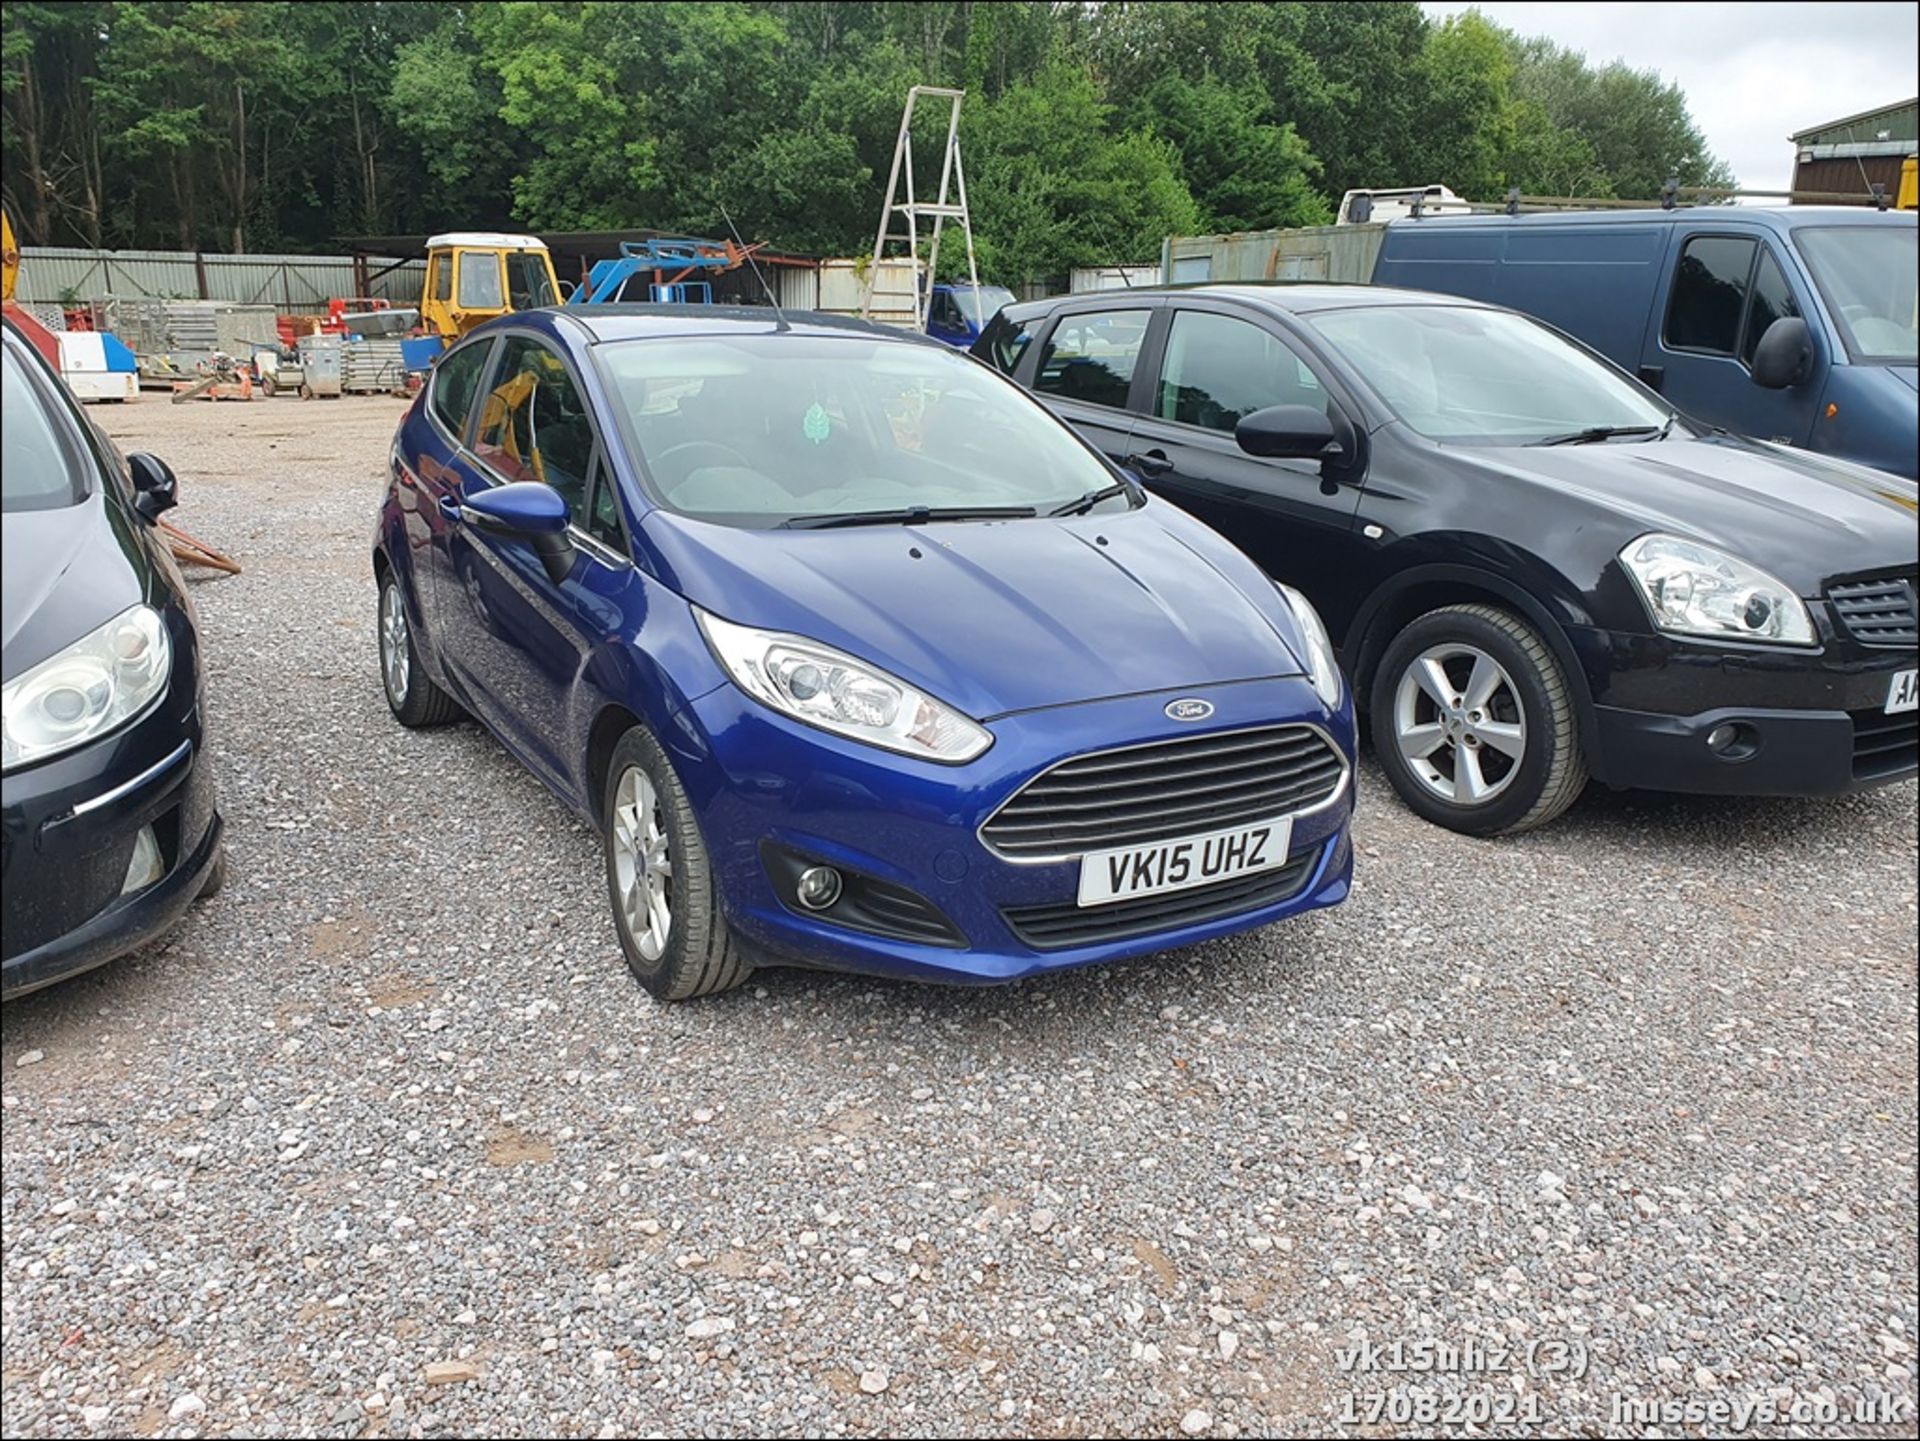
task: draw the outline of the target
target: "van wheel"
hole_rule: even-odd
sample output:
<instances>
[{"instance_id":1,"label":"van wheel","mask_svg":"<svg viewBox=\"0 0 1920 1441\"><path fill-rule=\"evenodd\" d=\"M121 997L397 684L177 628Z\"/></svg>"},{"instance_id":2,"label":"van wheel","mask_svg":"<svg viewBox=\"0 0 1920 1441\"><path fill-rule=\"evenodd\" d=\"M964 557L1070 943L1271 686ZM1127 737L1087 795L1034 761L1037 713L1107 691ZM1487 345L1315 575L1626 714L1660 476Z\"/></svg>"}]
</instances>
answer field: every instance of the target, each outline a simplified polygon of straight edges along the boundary
<instances>
[{"instance_id":1,"label":"van wheel","mask_svg":"<svg viewBox=\"0 0 1920 1441\"><path fill-rule=\"evenodd\" d=\"M744 982L751 966L723 918L710 862L690 803L664 751L646 730L635 726L616 743L604 784L604 844L609 895L623 952L635 979L659 1001L678 1001L728 990Z\"/></svg>"},{"instance_id":2,"label":"van wheel","mask_svg":"<svg viewBox=\"0 0 1920 1441\"><path fill-rule=\"evenodd\" d=\"M1386 649L1371 687L1369 710L1375 753L1401 799L1424 819L1478 837L1511 834L1542 825L1560 815L1579 795L1587 780L1571 693L1562 669L1541 636L1519 617L1495 606L1472 604L1437 608L1407 625Z\"/></svg>"}]
</instances>

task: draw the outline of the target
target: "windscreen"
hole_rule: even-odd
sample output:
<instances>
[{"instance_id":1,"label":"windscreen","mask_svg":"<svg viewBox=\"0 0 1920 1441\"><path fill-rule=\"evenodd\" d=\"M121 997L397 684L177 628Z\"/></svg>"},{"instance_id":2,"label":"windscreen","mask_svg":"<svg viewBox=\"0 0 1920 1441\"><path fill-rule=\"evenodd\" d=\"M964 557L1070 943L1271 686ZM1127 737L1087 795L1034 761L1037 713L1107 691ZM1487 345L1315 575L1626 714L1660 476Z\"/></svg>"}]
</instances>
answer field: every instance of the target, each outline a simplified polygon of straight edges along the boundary
<instances>
[{"instance_id":1,"label":"windscreen","mask_svg":"<svg viewBox=\"0 0 1920 1441\"><path fill-rule=\"evenodd\" d=\"M0 399L0 509L9 512L52 509L78 504L83 496L76 459L57 431L43 394L30 382L24 361L10 344L4 348L4 376Z\"/></svg>"},{"instance_id":2,"label":"windscreen","mask_svg":"<svg viewBox=\"0 0 1920 1441\"><path fill-rule=\"evenodd\" d=\"M979 329L1005 306L1012 303L1014 298L1011 291L1001 287L983 286L976 290L970 287L956 287L952 292L960 309L975 330Z\"/></svg>"},{"instance_id":3,"label":"windscreen","mask_svg":"<svg viewBox=\"0 0 1920 1441\"><path fill-rule=\"evenodd\" d=\"M659 499L673 510L726 523L766 527L806 518L915 508L946 509L1024 507L1040 513L1111 484L1113 477L1085 447L1026 394L975 361L931 345L854 336L815 337L788 333L614 342L595 349L630 426Z\"/></svg>"},{"instance_id":4,"label":"windscreen","mask_svg":"<svg viewBox=\"0 0 1920 1441\"><path fill-rule=\"evenodd\" d=\"M1342 354L1409 427L1432 439L1467 444L1526 444L1593 428L1663 427L1672 413L1604 364L1537 323L1507 312L1435 305L1382 305L1323 312L1303 317Z\"/></svg>"},{"instance_id":5,"label":"windscreen","mask_svg":"<svg viewBox=\"0 0 1920 1441\"><path fill-rule=\"evenodd\" d=\"M1912 364L1920 355L1920 316L1916 312L1916 265L1920 258L1920 228L1910 224L1797 228L1792 235L1844 331L1850 353L1857 359Z\"/></svg>"}]
</instances>

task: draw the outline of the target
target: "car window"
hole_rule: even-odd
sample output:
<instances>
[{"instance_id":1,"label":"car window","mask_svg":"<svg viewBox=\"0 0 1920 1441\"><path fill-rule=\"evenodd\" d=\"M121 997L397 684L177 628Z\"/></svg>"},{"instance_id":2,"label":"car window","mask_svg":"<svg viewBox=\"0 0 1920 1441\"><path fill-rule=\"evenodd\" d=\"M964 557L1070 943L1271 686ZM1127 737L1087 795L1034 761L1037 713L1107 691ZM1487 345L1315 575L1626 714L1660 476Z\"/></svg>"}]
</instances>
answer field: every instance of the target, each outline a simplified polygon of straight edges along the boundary
<instances>
[{"instance_id":1,"label":"car window","mask_svg":"<svg viewBox=\"0 0 1920 1441\"><path fill-rule=\"evenodd\" d=\"M1313 312L1302 319L1331 344L1406 425L1430 439L1477 445L1526 444L1595 427L1635 427L1658 433L1673 413L1617 371L1539 323L1511 312L1436 304L1376 305Z\"/></svg>"},{"instance_id":2,"label":"car window","mask_svg":"<svg viewBox=\"0 0 1920 1441\"><path fill-rule=\"evenodd\" d=\"M604 459L596 460L588 524L588 531L603 543L623 555L627 554L627 543L619 515L618 499L612 475Z\"/></svg>"},{"instance_id":3,"label":"car window","mask_svg":"<svg viewBox=\"0 0 1920 1441\"><path fill-rule=\"evenodd\" d=\"M1721 236L1704 236L1687 240L1676 270L1665 330L1665 340L1670 347L1733 356L1736 351L1749 276L1756 248L1755 240Z\"/></svg>"},{"instance_id":4,"label":"car window","mask_svg":"<svg viewBox=\"0 0 1920 1441\"><path fill-rule=\"evenodd\" d=\"M465 441L467 421L487 357L493 347L490 340L482 340L470 345L456 349L443 356L434 366L429 404L434 415L457 441Z\"/></svg>"},{"instance_id":5,"label":"car window","mask_svg":"<svg viewBox=\"0 0 1920 1441\"><path fill-rule=\"evenodd\" d=\"M987 360L1003 373L1011 374L1019 363L1021 357L1031 342L1033 333L1028 322L1013 319L1003 311L992 319L979 342L975 345L973 353Z\"/></svg>"},{"instance_id":6,"label":"car window","mask_svg":"<svg viewBox=\"0 0 1920 1441\"><path fill-rule=\"evenodd\" d=\"M1751 367L1760 339L1775 320L1798 315L1799 311L1785 277L1771 253L1763 250L1760 257L1759 266L1749 298L1741 349L1741 359Z\"/></svg>"},{"instance_id":7,"label":"car window","mask_svg":"<svg viewBox=\"0 0 1920 1441\"><path fill-rule=\"evenodd\" d=\"M1038 391L1098 405L1124 409L1138 356L1145 340L1151 311L1138 309L1069 314L1061 318L1048 339L1033 387Z\"/></svg>"},{"instance_id":8,"label":"car window","mask_svg":"<svg viewBox=\"0 0 1920 1441\"><path fill-rule=\"evenodd\" d=\"M940 345L856 335L747 334L603 343L594 351L654 493L672 510L725 523L763 528L805 518L914 509L1051 508L1112 484L1113 476L1092 451L1026 393L974 360Z\"/></svg>"},{"instance_id":9,"label":"car window","mask_svg":"<svg viewBox=\"0 0 1920 1441\"><path fill-rule=\"evenodd\" d=\"M500 260L498 254L482 251L462 251L459 256L458 279L459 305L464 308L478 310L499 310L504 306Z\"/></svg>"},{"instance_id":10,"label":"car window","mask_svg":"<svg viewBox=\"0 0 1920 1441\"><path fill-rule=\"evenodd\" d=\"M1244 320L1208 312L1181 310L1174 314L1157 389L1155 413L1159 418L1230 433L1245 414L1274 405L1303 405L1326 411L1327 393L1309 367L1276 336Z\"/></svg>"},{"instance_id":11,"label":"car window","mask_svg":"<svg viewBox=\"0 0 1920 1441\"><path fill-rule=\"evenodd\" d=\"M576 384L558 355L542 341L531 337L511 336L503 343L502 356L482 405L473 451L492 469L509 481L536 481L553 487L566 501L576 524L585 516L586 482L594 448L594 434Z\"/></svg>"},{"instance_id":12,"label":"car window","mask_svg":"<svg viewBox=\"0 0 1920 1441\"><path fill-rule=\"evenodd\" d=\"M937 290L931 298L930 320L932 324L951 329L963 329L965 323L958 306L951 292Z\"/></svg>"},{"instance_id":13,"label":"car window","mask_svg":"<svg viewBox=\"0 0 1920 1441\"><path fill-rule=\"evenodd\" d=\"M0 396L0 509L10 512L63 508L80 503L85 494L80 461L71 442L62 435L48 407L51 399L27 375L28 361L7 344L4 353L4 378Z\"/></svg>"},{"instance_id":14,"label":"car window","mask_svg":"<svg viewBox=\"0 0 1920 1441\"><path fill-rule=\"evenodd\" d=\"M451 300L452 290L452 270L451 257L444 252L435 256L433 260L433 271L432 294L435 299L443 302Z\"/></svg>"}]
</instances>

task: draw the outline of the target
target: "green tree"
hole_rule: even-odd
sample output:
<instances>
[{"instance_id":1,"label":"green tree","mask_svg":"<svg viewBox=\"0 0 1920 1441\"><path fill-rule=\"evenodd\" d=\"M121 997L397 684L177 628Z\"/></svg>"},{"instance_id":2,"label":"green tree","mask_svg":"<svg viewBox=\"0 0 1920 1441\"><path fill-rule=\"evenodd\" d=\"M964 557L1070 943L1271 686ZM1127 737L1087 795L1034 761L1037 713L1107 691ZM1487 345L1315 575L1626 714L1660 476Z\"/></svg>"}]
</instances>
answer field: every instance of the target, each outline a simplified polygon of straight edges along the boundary
<instances>
[{"instance_id":1,"label":"green tree","mask_svg":"<svg viewBox=\"0 0 1920 1441\"><path fill-rule=\"evenodd\" d=\"M1729 168L1711 153L1689 113L1683 92L1651 71L1637 71L1619 62L1595 70L1581 55L1542 39L1520 39L1509 34L1506 41L1514 57L1513 92L1518 99L1532 102L1556 126L1580 138L1590 147L1599 170L1606 178L1606 188L1591 192L1637 199L1654 199L1668 176L1676 176L1682 185L1731 186L1735 180Z\"/></svg>"},{"instance_id":2,"label":"green tree","mask_svg":"<svg viewBox=\"0 0 1920 1441\"><path fill-rule=\"evenodd\" d=\"M1514 65L1502 32L1473 10L1451 18L1429 33L1421 58L1428 82L1429 109L1425 153L1431 171L1458 193L1470 199L1493 200L1506 187L1502 161L1513 148L1514 115L1510 88Z\"/></svg>"},{"instance_id":3,"label":"green tree","mask_svg":"<svg viewBox=\"0 0 1920 1441\"><path fill-rule=\"evenodd\" d=\"M1264 91L1213 80L1194 81L1172 74L1152 84L1130 115L1137 126L1169 142L1178 154L1182 176L1201 210L1205 228L1230 231L1331 223L1334 214L1313 183L1321 167L1292 125L1276 125L1263 118L1269 101Z\"/></svg>"}]
</instances>

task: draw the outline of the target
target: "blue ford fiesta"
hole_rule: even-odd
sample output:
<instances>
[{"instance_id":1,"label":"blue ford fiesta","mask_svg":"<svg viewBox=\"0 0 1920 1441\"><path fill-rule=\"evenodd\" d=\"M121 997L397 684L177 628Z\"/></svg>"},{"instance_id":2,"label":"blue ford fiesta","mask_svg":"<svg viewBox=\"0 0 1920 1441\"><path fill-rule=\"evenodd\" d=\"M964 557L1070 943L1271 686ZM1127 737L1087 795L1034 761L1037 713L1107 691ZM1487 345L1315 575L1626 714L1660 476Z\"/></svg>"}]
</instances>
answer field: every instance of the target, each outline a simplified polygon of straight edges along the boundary
<instances>
[{"instance_id":1,"label":"blue ford fiesta","mask_svg":"<svg viewBox=\"0 0 1920 1441\"><path fill-rule=\"evenodd\" d=\"M615 925L631 970L655 997L680 1000L734 986L757 964L795 964L946 981L993 981L1201 941L1343 900L1351 875L1353 708L1318 618L1308 604L1172 504L1149 497L1019 389L982 365L925 339L814 315L787 321L766 310L609 306L516 314L479 329L446 354L397 433L373 550L383 686L400 723L422 727L472 714L600 832Z\"/></svg>"}]
</instances>

